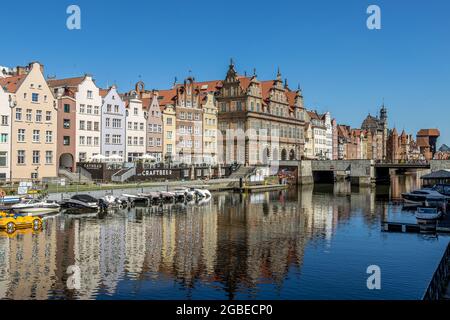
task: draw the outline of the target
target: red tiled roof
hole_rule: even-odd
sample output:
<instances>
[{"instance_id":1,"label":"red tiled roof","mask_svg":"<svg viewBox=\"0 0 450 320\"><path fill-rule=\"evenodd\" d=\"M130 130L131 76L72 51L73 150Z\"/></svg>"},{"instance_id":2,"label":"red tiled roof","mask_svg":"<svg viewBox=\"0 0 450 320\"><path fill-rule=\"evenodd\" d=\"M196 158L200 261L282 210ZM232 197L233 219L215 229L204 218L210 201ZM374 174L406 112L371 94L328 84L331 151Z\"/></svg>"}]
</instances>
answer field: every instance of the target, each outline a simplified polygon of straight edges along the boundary
<instances>
[{"instance_id":1,"label":"red tiled roof","mask_svg":"<svg viewBox=\"0 0 450 320\"><path fill-rule=\"evenodd\" d=\"M269 98L269 95L270 91L274 85L274 80L269 80L267 81L262 81L261 84L262 97L263 99L264 100Z\"/></svg>"},{"instance_id":2,"label":"red tiled roof","mask_svg":"<svg viewBox=\"0 0 450 320\"><path fill-rule=\"evenodd\" d=\"M109 90L105 89L99 89L99 95L104 98L108 94Z\"/></svg>"},{"instance_id":3,"label":"red tiled roof","mask_svg":"<svg viewBox=\"0 0 450 320\"><path fill-rule=\"evenodd\" d=\"M244 91L246 91L248 88L251 82L251 78L243 76L239 76L238 79L240 83L241 89Z\"/></svg>"},{"instance_id":4,"label":"red tiled roof","mask_svg":"<svg viewBox=\"0 0 450 320\"><path fill-rule=\"evenodd\" d=\"M7 91L11 93L15 93L19 87L20 85L26 77L28 75L22 75L18 76L15 76L3 78L0 78L0 86L4 87L6 90Z\"/></svg>"},{"instance_id":5,"label":"red tiled roof","mask_svg":"<svg viewBox=\"0 0 450 320\"><path fill-rule=\"evenodd\" d=\"M171 89L169 90L159 90L159 95L158 99L160 107L163 107L167 105L168 104L173 104L174 102L174 98L175 98L177 93L176 90L177 89Z\"/></svg>"},{"instance_id":6,"label":"red tiled roof","mask_svg":"<svg viewBox=\"0 0 450 320\"><path fill-rule=\"evenodd\" d=\"M47 82L50 87L61 87L65 86L70 87L76 87L86 78L83 76L81 77L77 77L61 79L48 80Z\"/></svg>"}]
</instances>

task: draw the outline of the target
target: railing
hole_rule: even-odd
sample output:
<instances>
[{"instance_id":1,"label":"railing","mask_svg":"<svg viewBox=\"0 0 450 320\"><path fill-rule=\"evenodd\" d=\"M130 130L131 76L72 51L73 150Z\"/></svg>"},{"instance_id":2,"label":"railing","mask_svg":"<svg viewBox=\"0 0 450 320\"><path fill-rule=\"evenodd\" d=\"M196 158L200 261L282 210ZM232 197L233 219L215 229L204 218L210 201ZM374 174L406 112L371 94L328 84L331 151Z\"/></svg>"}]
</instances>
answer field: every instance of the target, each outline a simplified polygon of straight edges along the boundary
<instances>
[{"instance_id":1,"label":"railing","mask_svg":"<svg viewBox=\"0 0 450 320\"><path fill-rule=\"evenodd\" d=\"M87 179L90 180L92 180L92 174L87 170L80 166L78 167L79 173Z\"/></svg>"},{"instance_id":2,"label":"railing","mask_svg":"<svg viewBox=\"0 0 450 320\"><path fill-rule=\"evenodd\" d=\"M423 300L438 300L442 299L445 290L447 286L450 274L449 270L450 268L449 262L450 256L450 241L441 260L436 271L434 273L430 283L423 297Z\"/></svg>"},{"instance_id":3,"label":"railing","mask_svg":"<svg viewBox=\"0 0 450 320\"><path fill-rule=\"evenodd\" d=\"M124 182L135 175L136 175L136 167L132 167L127 170L126 171L122 170L118 172L111 177L111 180L114 182L118 182L122 183Z\"/></svg>"}]
</instances>

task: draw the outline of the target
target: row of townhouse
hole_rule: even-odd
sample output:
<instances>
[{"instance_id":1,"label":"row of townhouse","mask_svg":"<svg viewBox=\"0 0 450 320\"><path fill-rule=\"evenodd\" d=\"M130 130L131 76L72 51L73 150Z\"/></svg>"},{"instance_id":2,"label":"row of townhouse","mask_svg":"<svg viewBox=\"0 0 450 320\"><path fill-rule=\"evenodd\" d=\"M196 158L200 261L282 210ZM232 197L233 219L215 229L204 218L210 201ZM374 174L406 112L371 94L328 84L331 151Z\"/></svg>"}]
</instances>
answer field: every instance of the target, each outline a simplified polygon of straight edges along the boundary
<instances>
[{"instance_id":1,"label":"row of townhouse","mask_svg":"<svg viewBox=\"0 0 450 320\"><path fill-rule=\"evenodd\" d=\"M132 162L146 155L153 157L156 161L207 162L212 163L216 161L217 145L215 129L217 125L217 110L212 89L200 84L186 81L185 85L177 85L169 90L145 90L144 83L137 83L135 89L123 94L119 93L116 86L105 89L98 87L91 75L62 79L45 79L42 65L35 61L26 67L18 67L7 73L3 71L0 80L0 180L19 180L57 177L61 169L76 172L76 163L92 161L101 155L106 158L114 159L118 162Z\"/></svg>"},{"instance_id":2,"label":"row of townhouse","mask_svg":"<svg viewBox=\"0 0 450 320\"><path fill-rule=\"evenodd\" d=\"M223 80L199 82L190 77L166 90L146 90L143 82L138 82L133 90L121 94L114 85L106 89L99 87L90 75L61 79L45 79L42 65L35 61L26 67L19 67L2 72L0 79L0 179L5 180L39 179L59 176L61 170L76 172L77 163L87 162L103 157L122 162L132 162L145 156L151 156L159 162L206 163L240 163L248 165L266 164L273 160L332 159L337 152L337 128L329 112L320 115L315 111L307 111L304 105L302 91L290 89L286 79L283 83L279 69L274 80L259 80L255 72L250 76L238 74L232 61Z\"/></svg>"}]
</instances>

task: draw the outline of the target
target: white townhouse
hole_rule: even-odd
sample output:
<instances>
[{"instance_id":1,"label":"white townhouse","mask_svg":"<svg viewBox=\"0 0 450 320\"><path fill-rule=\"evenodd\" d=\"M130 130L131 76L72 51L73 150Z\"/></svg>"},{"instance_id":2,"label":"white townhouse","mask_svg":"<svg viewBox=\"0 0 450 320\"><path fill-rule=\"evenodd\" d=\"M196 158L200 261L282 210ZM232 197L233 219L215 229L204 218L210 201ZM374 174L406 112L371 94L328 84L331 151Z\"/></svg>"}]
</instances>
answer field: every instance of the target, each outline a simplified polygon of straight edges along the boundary
<instances>
[{"instance_id":1,"label":"white townhouse","mask_svg":"<svg viewBox=\"0 0 450 320\"><path fill-rule=\"evenodd\" d=\"M147 112L144 110L142 102L137 96L136 92L133 91L124 96L126 111L126 121L127 125L126 130L126 146L125 150L126 154L125 159L126 162L132 162L146 154L146 132Z\"/></svg>"},{"instance_id":2,"label":"white townhouse","mask_svg":"<svg viewBox=\"0 0 450 320\"><path fill-rule=\"evenodd\" d=\"M326 112L323 116L324 123L326 128L325 133L325 157L328 161L333 159L333 129L332 120L330 112Z\"/></svg>"},{"instance_id":3,"label":"white townhouse","mask_svg":"<svg viewBox=\"0 0 450 320\"><path fill-rule=\"evenodd\" d=\"M0 182L10 179L10 164L11 136L11 111L8 92L0 85Z\"/></svg>"},{"instance_id":4,"label":"white townhouse","mask_svg":"<svg viewBox=\"0 0 450 320\"><path fill-rule=\"evenodd\" d=\"M125 160L126 132L126 111L125 104L117 90L116 86L112 86L107 90L100 90L100 93L103 98L101 112L101 154L107 157L116 156L120 156L124 162Z\"/></svg>"}]
</instances>

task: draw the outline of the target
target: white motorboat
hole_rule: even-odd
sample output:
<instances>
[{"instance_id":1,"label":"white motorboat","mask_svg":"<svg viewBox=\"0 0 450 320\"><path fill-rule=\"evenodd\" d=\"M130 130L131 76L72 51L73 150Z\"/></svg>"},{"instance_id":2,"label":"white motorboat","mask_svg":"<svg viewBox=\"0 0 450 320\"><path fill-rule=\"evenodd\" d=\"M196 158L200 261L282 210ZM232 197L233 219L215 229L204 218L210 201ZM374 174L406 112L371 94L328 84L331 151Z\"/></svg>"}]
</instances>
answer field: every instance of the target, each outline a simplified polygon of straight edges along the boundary
<instances>
[{"instance_id":1,"label":"white motorboat","mask_svg":"<svg viewBox=\"0 0 450 320\"><path fill-rule=\"evenodd\" d=\"M440 218L441 216L441 212L439 212L437 208L427 207L418 207L415 215L418 222L432 222Z\"/></svg>"},{"instance_id":2,"label":"white motorboat","mask_svg":"<svg viewBox=\"0 0 450 320\"><path fill-rule=\"evenodd\" d=\"M11 207L12 210L17 213L24 214L28 216L37 216L51 214L59 212L61 207L58 203L50 201L43 201L35 199L31 199L23 203L16 204Z\"/></svg>"},{"instance_id":3,"label":"white motorboat","mask_svg":"<svg viewBox=\"0 0 450 320\"><path fill-rule=\"evenodd\" d=\"M211 192L202 186L192 186L191 185L190 190L194 192L198 199L199 198L210 198L211 196Z\"/></svg>"},{"instance_id":4,"label":"white motorboat","mask_svg":"<svg viewBox=\"0 0 450 320\"><path fill-rule=\"evenodd\" d=\"M196 196L196 195L195 191L185 187L176 187L173 192L176 194L177 198L183 196L185 201L189 201L193 200Z\"/></svg>"},{"instance_id":5,"label":"white motorboat","mask_svg":"<svg viewBox=\"0 0 450 320\"><path fill-rule=\"evenodd\" d=\"M137 204L141 204L148 205L150 201L151 200L147 197L143 195L142 195L123 194L122 195L122 199L126 199L129 203Z\"/></svg>"}]
</instances>

